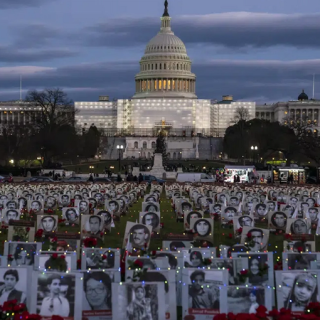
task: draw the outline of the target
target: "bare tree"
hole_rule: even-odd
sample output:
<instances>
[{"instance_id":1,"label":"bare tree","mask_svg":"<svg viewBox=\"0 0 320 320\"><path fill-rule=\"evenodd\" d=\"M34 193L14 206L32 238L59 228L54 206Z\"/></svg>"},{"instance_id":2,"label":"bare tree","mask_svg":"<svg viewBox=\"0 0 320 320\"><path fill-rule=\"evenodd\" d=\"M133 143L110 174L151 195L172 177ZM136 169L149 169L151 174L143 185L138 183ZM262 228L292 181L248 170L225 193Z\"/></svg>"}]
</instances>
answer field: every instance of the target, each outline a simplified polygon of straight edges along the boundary
<instances>
[{"instance_id":1,"label":"bare tree","mask_svg":"<svg viewBox=\"0 0 320 320\"><path fill-rule=\"evenodd\" d=\"M30 105L37 108L38 112L33 120L33 124L37 132L37 146L41 151L41 155L44 159L44 164L46 165L51 161L54 156L58 155L61 151L61 147L66 141L70 134L70 129L74 129L75 121L75 110L72 101L68 99L67 94L57 87L56 89L46 89L42 91L36 91L38 90L31 91L27 94L26 101L30 103ZM68 132L68 137L62 135L62 132Z\"/></svg>"},{"instance_id":2,"label":"bare tree","mask_svg":"<svg viewBox=\"0 0 320 320\"><path fill-rule=\"evenodd\" d=\"M248 121L250 117L250 115L248 109L244 107L238 107L235 112L233 121L231 122L235 124L239 122L240 121Z\"/></svg>"}]
</instances>

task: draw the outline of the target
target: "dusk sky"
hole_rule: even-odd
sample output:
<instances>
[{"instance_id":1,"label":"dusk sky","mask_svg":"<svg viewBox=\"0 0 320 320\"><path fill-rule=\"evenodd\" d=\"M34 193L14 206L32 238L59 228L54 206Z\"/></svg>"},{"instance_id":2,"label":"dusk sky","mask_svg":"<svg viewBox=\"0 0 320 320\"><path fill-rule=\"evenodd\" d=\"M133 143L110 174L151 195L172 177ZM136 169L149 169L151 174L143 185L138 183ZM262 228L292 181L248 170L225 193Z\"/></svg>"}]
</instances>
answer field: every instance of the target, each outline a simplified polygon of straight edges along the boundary
<instances>
[{"instance_id":1,"label":"dusk sky","mask_svg":"<svg viewBox=\"0 0 320 320\"><path fill-rule=\"evenodd\" d=\"M134 76L139 70L139 61L149 40L159 31L164 0L0 0L0 101L19 99L19 78L23 76L23 96L30 89L42 89L46 87L59 87L65 90L73 101L96 101L99 95L109 95L111 99L132 98L135 89ZM302 89L312 98L312 76L316 73L315 98L320 98L320 0L298 0L226 0L222 1L206 0L168 0L173 32L185 43L188 54L193 63L192 70L197 76L196 92L199 98L220 99L222 95L231 94L235 100L255 101L259 103L282 101L296 99Z\"/></svg>"}]
</instances>

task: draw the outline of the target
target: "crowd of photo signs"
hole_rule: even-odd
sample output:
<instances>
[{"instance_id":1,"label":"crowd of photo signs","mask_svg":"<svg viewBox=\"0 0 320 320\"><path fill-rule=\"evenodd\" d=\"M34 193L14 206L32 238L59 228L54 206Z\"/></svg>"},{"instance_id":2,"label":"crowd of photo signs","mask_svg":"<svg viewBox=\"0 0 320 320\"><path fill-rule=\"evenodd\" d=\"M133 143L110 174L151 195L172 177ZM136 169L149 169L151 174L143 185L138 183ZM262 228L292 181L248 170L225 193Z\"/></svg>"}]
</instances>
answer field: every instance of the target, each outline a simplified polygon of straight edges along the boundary
<instances>
[{"instance_id":1,"label":"crowd of photo signs","mask_svg":"<svg viewBox=\"0 0 320 320\"><path fill-rule=\"evenodd\" d=\"M255 313L259 305L264 305L269 311L274 306L288 309L295 313L303 312L308 304L319 299L319 285L320 253L315 252L315 236L318 232L320 189L297 186L261 186L198 184L194 185L173 183L162 186L153 183L149 190L146 184L125 183L111 184L74 185L56 184L0 185L0 202L3 233L8 231L0 266L0 305L15 299L20 303L25 303L30 312L49 318L56 314L66 319L107 320L150 320L177 319L177 306L182 307L182 316L193 315L195 319L211 319L218 313ZM184 231L179 235L168 234L162 245L162 250L149 252L150 242L161 234L161 207L160 196L164 192L177 217L167 223L179 223ZM126 224L122 248L103 248L98 244L107 243L108 233L117 228L116 223L139 198L143 199L140 213ZM283 270L274 270L273 252L268 252L269 240L273 233L284 234L282 256ZM213 241L214 223L218 223L220 229L233 226L236 243L232 248ZM58 232L61 224L73 227L73 232ZM43 248L45 238L50 243L49 247ZM121 280L121 270L125 278Z\"/></svg>"}]
</instances>

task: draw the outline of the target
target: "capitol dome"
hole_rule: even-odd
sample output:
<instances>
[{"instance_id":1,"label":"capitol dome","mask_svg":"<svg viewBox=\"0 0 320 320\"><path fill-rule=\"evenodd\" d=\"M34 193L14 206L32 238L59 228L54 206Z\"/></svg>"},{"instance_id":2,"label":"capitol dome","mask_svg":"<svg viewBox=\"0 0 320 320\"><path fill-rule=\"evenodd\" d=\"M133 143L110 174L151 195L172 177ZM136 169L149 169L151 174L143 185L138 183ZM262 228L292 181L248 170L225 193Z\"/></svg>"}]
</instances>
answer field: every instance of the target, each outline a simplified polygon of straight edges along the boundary
<instances>
[{"instance_id":1,"label":"capitol dome","mask_svg":"<svg viewBox=\"0 0 320 320\"><path fill-rule=\"evenodd\" d=\"M165 12L161 18L161 28L158 34L150 40L146 47L144 55L140 61L140 72L135 76L136 88L136 94L132 97L138 99L149 98L189 98L196 99L195 90L196 75L191 72L191 61L187 54L186 48L181 39L175 36L171 28L171 18L168 12L168 2L165 0Z\"/></svg>"}]
</instances>

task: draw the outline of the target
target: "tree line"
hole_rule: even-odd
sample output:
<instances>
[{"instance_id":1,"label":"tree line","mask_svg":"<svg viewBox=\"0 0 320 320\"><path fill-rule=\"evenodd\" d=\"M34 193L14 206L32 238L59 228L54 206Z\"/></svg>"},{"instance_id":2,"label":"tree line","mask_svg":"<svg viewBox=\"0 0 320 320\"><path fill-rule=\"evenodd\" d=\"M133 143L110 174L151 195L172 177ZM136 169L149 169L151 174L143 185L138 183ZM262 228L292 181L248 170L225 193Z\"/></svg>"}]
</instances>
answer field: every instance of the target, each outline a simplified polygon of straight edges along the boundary
<instances>
[{"instance_id":1,"label":"tree line","mask_svg":"<svg viewBox=\"0 0 320 320\"><path fill-rule=\"evenodd\" d=\"M32 121L24 124L14 123L1 123L0 146L1 146L0 157L0 162L8 164L10 160L14 160L14 164L23 159L27 163L41 157L43 166L47 166L55 162L63 160L75 160L81 158L91 158L95 156L99 148L101 133L95 126L92 126L86 131L76 126L75 119L76 111L74 105L65 92L58 88L56 89L46 89L42 91L35 90L28 92L25 101L30 105L30 109L36 108L36 111L32 110L28 111L28 106L22 112L30 113Z\"/></svg>"},{"instance_id":2,"label":"tree line","mask_svg":"<svg viewBox=\"0 0 320 320\"><path fill-rule=\"evenodd\" d=\"M244 158L255 158L254 152L259 153L259 159L263 159L275 152L282 152L288 165L293 162L301 163L302 162L311 161L316 164L320 164L320 140L318 132L315 128L316 123L312 120L305 117L298 119L288 117L284 118L282 122L271 122L267 120L257 119L248 120L248 115L244 111L240 109L236 111L236 115L233 122L234 124L227 128L223 141L224 151L229 158L238 159L239 163ZM256 151L251 150L251 146L257 146L258 150Z\"/></svg>"}]
</instances>

